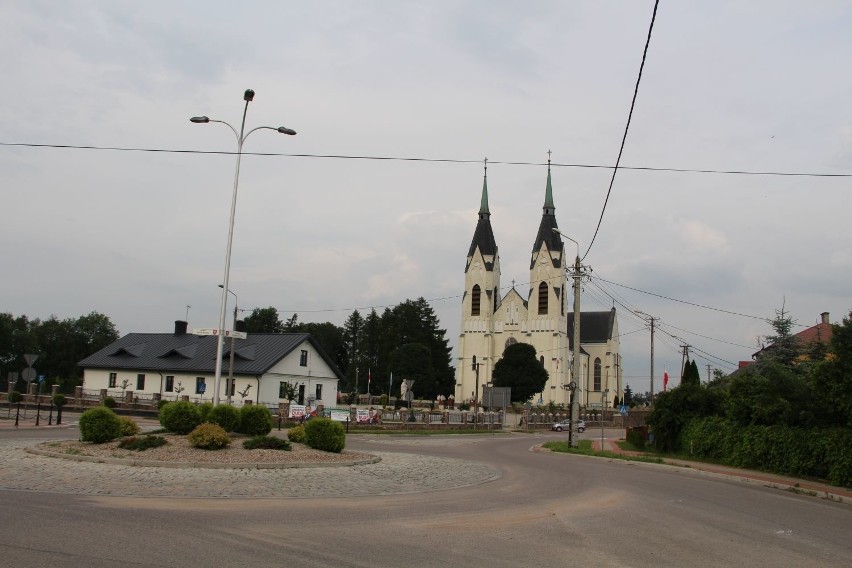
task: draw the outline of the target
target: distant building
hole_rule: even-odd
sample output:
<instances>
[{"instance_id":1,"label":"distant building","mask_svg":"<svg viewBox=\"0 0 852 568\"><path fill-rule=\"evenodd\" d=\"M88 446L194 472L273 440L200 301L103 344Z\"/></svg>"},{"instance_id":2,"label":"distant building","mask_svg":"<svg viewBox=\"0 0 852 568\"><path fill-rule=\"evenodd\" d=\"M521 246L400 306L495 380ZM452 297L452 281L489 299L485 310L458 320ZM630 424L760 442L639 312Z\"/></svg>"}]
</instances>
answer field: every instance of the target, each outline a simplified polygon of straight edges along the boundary
<instances>
[{"instance_id":1,"label":"distant building","mask_svg":"<svg viewBox=\"0 0 852 568\"><path fill-rule=\"evenodd\" d=\"M573 315L567 308L573 305L572 287L565 271L574 262L566 256L556 219L550 167L548 166L543 213L531 253L529 289L525 297L514 285L502 296L499 250L491 226L486 172L484 177L478 221L465 263L465 289L462 302L461 330L456 367L456 401L471 400L476 392L476 372L472 367L474 355L479 368L479 399L484 385L490 382L495 365L502 357L505 348L514 343L523 342L533 346L541 363L549 373L549 379L543 391L533 397L533 402L568 404L570 395L564 387L571 382ZM600 407L602 390L609 390L607 407L611 405L616 396L623 397L616 311L581 313L581 376L575 379L579 387L576 392L581 404Z\"/></svg>"},{"instance_id":2,"label":"distant building","mask_svg":"<svg viewBox=\"0 0 852 568\"><path fill-rule=\"evenodd\" d=\"M814 342L821 343L827 348L830 344L833 331L829 312L824 312L820 314L820 323L819 323L793 335L798 345L804 352L797 358L800 362L809 360L808 349ZM754 353L751 361L739 361L737 370L732 375L738 374L743 369L753 365L760 356L772 350L773 346L769 345Z\"/></svg>"},{"instance_id":3,"label":"distant building","mask_svg":"<svg viewBox=\"0 0 852 568\"><path fill-rule=\"evenodd\" d=\"M131 333L77 363L83 370L83 388L87 390L101 389L130 391L142 396L158 393L167 401L186 395L192 400L209 400L213 399L217 336L197 336L187 332L187 322L176 320L174 333ZM338 384L343 375L315 338L305 333L273 334L259 333L234 341L233 382L230 386L232 402L239 404L247 400L262 404L284 402L285 383L292 385L297 393L296 402L305 404L334 406L337 400ZM231 340L225 338L220 387L220 403L227 399L227 381L231 358Z\"/></svg>"}]
</instances>

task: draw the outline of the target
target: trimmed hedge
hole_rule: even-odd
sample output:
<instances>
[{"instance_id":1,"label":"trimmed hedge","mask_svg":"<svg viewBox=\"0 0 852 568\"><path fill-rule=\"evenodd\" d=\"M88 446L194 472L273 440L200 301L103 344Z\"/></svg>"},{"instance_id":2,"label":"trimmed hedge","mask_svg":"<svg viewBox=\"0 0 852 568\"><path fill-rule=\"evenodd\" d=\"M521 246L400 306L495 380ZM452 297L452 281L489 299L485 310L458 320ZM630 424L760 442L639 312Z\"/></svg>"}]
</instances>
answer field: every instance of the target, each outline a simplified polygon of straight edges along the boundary
<instances>
[{"instance_id":1,"label":"trimmed hedge","mask_svg":"<svg viewBox=\"0 0 852 568\"><path fill-rule=\"evenodd\" d=\"M210 413L214 407L211 402L205 402L197 406L200 413L202 423L206 422L210 422L209 417Z\"/></svg>"},{"instance_id":2,"label":"trimmed hedge","mask_svg":"<svg viewBox=\"0 0 852 568\"><path fill-rule=\"evenodd\" d=\"M135 451L143 451L151 448L155 448L167 444L167 442L164 437L147 435L140 437L133 436L122 439L118 444L120 448Z\"/></svg>"},{"instance_id":3,"label":"trimmed hedge","mask_svg":"<svg viewBox=\"0 0 852 568\"><path fill-rule=\"evenodd\" d=\"M110 409L115 408L117 404L115 399L111 397L107 396L108 397L105 397L102 403L103 406Z\"/></svg>"},{"instance_id":4,"label":"trimmed hedge","mask_svg":"<svg viewBox=\"0 0 852 568\"><path fill-rule=\"evenodd\" d=\"M118 416L111 410L104 406L99 406L87 410L81 414L78 425L81 435L82 441L99 444L113 440L121 436L121 424Z\"/></svg>"},{"instance_id":5,"label":"trimmed hedge","mask_svg":"<svg viewBox=\"0 0 852 568\"><path fill-rule=\"evenodd\" d=\"M121 436L125 437L128 436L133 436L139 433L141 429L139 425L133 420L129 417L123 416L118 417L120 425Z\"/></svg>"},{"instance_id":6,"label":"trimmed hedge","mask_svg":"<svg viewBox=\"0 0 852 568\"><path fill-rule=\"evenodd\" d=\"M244 440L243 445L244 448L249 450L258 449L268 449L289 451L292 449L290 443L285 440L271 436L257 436Z\"/></svg>"},{"instance_id":7,"label":"trimmed hedge","mask_svg":"<svg viewBox=\"0 0 852 568\"><path fill-rule=\"evenodd\" d=\"M215 424L209 423L204 423L195 428L189 435L188 438L190 445L201 449L214 450L223 448L230 444L231 439L228 433L221 427Z\"/></svg>"},{"instance_id":8,"label":"trimmed hedge","mask_svg":"<svg viewBox=\"0 0 852 568\"><path fill-rule=\"evenodd\" d=\"M238 432L250 436L263 436L267 434L272 430L273 424L271 413L265 406L255 405L246 405L241 407L240 412L240 419Z\"/></svg>"},{"instance_id":9,"label":"trimmed hedge","mask_svg":"<svg viewBox=\"0 0 852 568\"><path fill-rule=\"evenodd\" d=\"M237 431L240 423L240 414L238 409L228 404L220 404L211 409L206 421L219 425L227 432Z\"/></svg>"},{"instance_id":10,"label":"trimmed hedge","mask_svg":"<svg viewBox=\"0 0 852 568\"><path fill-rule=\"evenodd\" d=\"M330 452L339 453L344 449L346 436L343 427L340 423L327 418L316 417L306 422L305 429L305 440L308 446L315 449Z\"/></svg>"},{"instance_id":11,"label":"trimmed hedge","mask_svg":"<svg viewBox=\"0 0 852 568\"><path fill-rule=\"evenodd\" d=\"M783 426L756 426L738 427L720 417L691 420L682 431L679 442L680 449L689 455L712 460L730 466L767 471L784 475L825 479L835 486L852 487L852 430L839 428L827 429L808 429Z\"/></svg>"},{"instance_id":12,"label":"trimmed hedge","mask_svg":"<svg viewBox=\"0 0 852 568\"><path fill-rule=\"evenodd\" d=\"M202 422L201 418L201 414L197 407L193 403L186 401L178 401L169 403L162 408L159 413L159 420L161 425L167 430L179 434L187 434L197 427Z\"/></svg>"},{"instance_id":13,"label":"trimmed hedge","mask_svg":"<svg viewBox=\"0 0 852 568\"><path fill-rule=\"evenodd\" d=\"M288 439L295 443L305 443L305 429L304 425L299 425L293 427L288 430Z\"/></svg>"}]
</instances>

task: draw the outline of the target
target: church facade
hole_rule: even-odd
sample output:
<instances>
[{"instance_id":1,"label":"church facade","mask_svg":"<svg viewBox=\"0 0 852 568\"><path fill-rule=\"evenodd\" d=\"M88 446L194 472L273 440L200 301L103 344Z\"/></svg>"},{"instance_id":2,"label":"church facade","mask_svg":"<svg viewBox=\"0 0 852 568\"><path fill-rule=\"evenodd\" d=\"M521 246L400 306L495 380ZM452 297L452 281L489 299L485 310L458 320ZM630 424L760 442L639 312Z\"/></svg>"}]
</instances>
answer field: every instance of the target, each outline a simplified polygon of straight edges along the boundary
<instances>
[{"instance_id":1,"label":"church facade","mask_svg":"<svg viewBox=\"0 0 852 568\"><path fill-rule=\"evenodd\" d=\"M555 214L550 165L548 169L542 217L531 252L529 286L526 296L517 290L513 282L507 293L502 294L499 250L492 230L488 203L487 170L484 176L479 217L465 263L465 289L462 302L461 330L456 365L456 401L470 401L475 397L481 400L483 387L489 383L496 363L500 360L506 347L520 341L534 346L540 362L548 372L549 377L544 390L533 398L533 402L569 404L570 394L566 387L571 381L572 342L573 326L573 289L565 270L573 263L566 255ZM581 374L576 395L584 406L599 407L601 400L612 402L615 396L621 396L620 366L613 366L611 382L607 388L602 381L603 361L597 352L606 353L607 361L619 361L617 322L613 308L610 328L604 341L587 346L595 353L590 366L590 353L585 351L586 339L583 333L585 313L581 313ZM605 399L601 393L608 388L610 392ZM597 397L592 389L598 387Z\"/></svg>"}]
</instances>

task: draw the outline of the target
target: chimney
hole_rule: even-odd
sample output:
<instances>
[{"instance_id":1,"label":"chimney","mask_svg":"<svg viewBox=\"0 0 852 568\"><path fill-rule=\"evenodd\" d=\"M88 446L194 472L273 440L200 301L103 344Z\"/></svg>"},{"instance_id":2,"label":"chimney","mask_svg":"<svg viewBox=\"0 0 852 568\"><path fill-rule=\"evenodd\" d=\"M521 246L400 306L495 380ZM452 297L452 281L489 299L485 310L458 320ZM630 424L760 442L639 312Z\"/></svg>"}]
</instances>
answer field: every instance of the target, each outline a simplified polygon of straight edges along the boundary
<instances>
[{"instance_id":1,"label":"chimney","mask_svg":"<svg viewBox=\"0 0 852 568\"><path fill-rule=\"evenodd\" d=\"M825 324L830 324L829 316L829 312L823 312L822 314L821 312L822 323Z\"/></svg>"},{"instance_id":2,"label":"chimney","mask_svg":"<svg viewBox=\"0 0 852 568\"><path fill-rule=\"evenodd\" d=\"M186 335L188 323L185 321L179 320L175 320L174 335L177 336Z\"/></svg>"}]
</instances>

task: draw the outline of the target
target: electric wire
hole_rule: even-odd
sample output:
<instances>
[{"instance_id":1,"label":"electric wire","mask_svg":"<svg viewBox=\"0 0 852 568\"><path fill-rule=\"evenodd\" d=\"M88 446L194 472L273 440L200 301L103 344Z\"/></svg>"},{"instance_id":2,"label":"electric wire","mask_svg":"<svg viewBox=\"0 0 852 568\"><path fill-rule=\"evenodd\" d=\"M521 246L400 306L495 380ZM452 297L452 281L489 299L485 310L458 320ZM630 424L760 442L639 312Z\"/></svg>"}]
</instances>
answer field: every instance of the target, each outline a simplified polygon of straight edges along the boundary
<instances>
[{"instance_id":1,"label":"electric wire","mask_svg":"<svg viewBox=\"0 0 852 568\"><path fill-rule=\"evenodd\" d=\"M260 152L244 152L240 155L248 156L298 158L356 160L393 161L431 163L470 164L482 165L481 159L439 158L392 156L300 153ZM852 178L852 173L760 171L641 166L629 166L619 165L618 169L623 170L676 173L721 174L732 175L831 178ZM212 155L235 156L238 152L230 151L175 149L109 146L0 142L0 146L57 149L68 149L102 151ZM549 164L553 167L614 170L616 166L597 164L573 163L554 163ZM513 166L533 166L538 167L547 166L547 162L508 161L489 160L489 164Z\"/></svg>"},{"instance_id":2,"label":"electric wire","mask_svg":"<svg viewBox=\"0 0 852 568\"><path fill-rule=\"evenodd\" d=\"M581 260L585 260L589 253L598 235L610 196L619 165L621 160L633 114L644 67L651 38L658 7L659 0L655 0L653 12L646 40L639 71L634 90L629 112L615 166L613 169L609 186L599 219L593 236L586 251Z\"/></svg>"}]
</instances>

